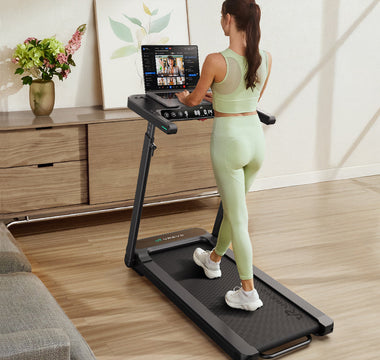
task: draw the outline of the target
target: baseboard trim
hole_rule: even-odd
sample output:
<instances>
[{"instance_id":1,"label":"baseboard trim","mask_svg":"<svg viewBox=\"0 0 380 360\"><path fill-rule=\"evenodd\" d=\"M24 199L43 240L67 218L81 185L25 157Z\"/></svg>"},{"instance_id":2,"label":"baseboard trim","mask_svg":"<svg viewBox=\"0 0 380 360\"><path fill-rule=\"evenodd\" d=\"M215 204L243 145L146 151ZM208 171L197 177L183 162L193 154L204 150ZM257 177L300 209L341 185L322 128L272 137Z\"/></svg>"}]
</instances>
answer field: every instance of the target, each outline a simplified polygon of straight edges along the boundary
<instances>
[{"instance_id":1,"label":"baseboard trim","mask_svg":"<svg viewBox=\"0 0 380 360\"><path fill-rule=\"evenodd\" d=\"M321 182L339 180L369 176L380 174L380 163L361 166L340 168L336 168L318 171L294 174L260 178L258 177L255 182L250 191L256 191L300 185L311 184Z\"/></svg>"}]
</instances>

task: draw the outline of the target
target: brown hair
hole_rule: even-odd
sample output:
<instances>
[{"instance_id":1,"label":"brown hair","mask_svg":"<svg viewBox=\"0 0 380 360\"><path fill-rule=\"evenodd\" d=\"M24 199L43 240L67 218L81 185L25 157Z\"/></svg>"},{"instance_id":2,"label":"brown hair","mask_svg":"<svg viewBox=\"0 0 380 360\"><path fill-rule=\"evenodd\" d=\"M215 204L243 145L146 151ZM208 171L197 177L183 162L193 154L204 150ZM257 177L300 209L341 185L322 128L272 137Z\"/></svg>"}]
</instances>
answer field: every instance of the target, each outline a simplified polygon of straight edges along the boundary
<instances>
[{"instance_id":1,"label":"brown hair","mask_svg":"<svg viewBox=\"0 0 380 360\"><path fill-rule=\"evenodd\" d=\"M222 13L225 17L227 13L234 17L238 31L246 31L246 40L247 46L245 55L247 60L248 66L245 76L246 88L254 88L255 84L258 80L257 75L257 71L262 61L259 49L259 44L261 35L260 26L261 11L259 6L255 2L255 0L225 0L222 5Z\"/></svg>"}]
</instances>

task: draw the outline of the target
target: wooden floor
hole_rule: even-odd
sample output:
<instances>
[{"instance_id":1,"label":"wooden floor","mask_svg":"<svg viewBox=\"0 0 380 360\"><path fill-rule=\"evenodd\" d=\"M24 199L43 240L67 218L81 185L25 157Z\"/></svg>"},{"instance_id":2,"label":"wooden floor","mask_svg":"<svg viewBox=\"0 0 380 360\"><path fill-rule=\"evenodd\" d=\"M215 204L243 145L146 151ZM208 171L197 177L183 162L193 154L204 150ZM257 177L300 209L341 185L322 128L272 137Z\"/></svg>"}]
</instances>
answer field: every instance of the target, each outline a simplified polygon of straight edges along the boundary
<instances>
[{"instance_id":1,"label":"wooden floor","mask_svg":"<svg viewBox=\"0 0 380 360\"><path fill-rule=\"evenodd\" d=\"M366 360L379 359L380 351L380 175L362 178L255 192L247 195L250 214L250 231L254 248L254 261L257 266L334 319L335 331L325 338L314 338L310 347L287 356L288 360L355 359ZM215 344L153 286L145 279L126 267L123 262L131 212L126 211L40 223L12 226L12 230L32 264L33 271L40 277L87 341L99 360L124 359L136 360L149 359L181 360L229 359ZM211 231L219 200L211 199L147 208L144 212L140 238L190 227L201 227Z\"/></svg>"}]
</instances>

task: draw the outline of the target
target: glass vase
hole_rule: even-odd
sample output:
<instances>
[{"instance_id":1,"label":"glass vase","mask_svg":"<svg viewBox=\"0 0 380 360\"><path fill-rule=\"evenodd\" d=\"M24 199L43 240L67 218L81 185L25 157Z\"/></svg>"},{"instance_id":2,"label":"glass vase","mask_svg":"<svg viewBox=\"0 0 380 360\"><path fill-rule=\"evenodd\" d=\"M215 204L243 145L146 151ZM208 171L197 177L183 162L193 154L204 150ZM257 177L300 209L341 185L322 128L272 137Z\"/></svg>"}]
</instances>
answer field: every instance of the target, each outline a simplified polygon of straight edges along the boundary
<instances>
[{"instance_id":1,"label":"glass vase","mask_svg":"<svg viewBox=\"0 0 380 360\"><path fill-rule=\"evenodd\" d=\"M29 99L32 112L37 116L48 116L52 111L54 107L55 99L55 83L51 80L33 80L29 90Z\"/></svg>"}]
</instances>

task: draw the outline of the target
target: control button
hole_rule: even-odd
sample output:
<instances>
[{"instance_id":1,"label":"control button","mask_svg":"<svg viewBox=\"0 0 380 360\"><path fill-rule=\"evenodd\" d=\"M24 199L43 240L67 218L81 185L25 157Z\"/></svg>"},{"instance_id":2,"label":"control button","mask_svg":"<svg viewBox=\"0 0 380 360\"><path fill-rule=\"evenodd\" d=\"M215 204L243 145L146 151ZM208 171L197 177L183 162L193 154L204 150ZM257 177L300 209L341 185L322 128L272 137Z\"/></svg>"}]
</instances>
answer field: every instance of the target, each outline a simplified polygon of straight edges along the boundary
<instances>
[{"instance_id":1,"label":"control button","mask_svg":"<svg viewBox=\"0 0 380 360\"><path fill-rule=\"evenodd\" d=\"M189 112L185 110L184 113L184 115L187 119L189 115L188 113Z\"/></svg>"},{"instance_id":2,"label":"control button","mask_svg":"<svg viewBox=\"0 0 380 360\"><path fill-rule=\"evenodd\" d=\"M178 111L178 116L179 118L183 118L183 112L182 111Z\"/></svg>"},{"instance_id":3,"label":"control button","mask_svg":"<svg viewBox=\"0 0 380 360\"><path fill-rule=\"evenodd\" d=\"M168 119L170 116L169 112L165 112L164 111L163 116Z\"/></svg>"},{"instance_id":4,"label":"control button","mask_svg":"<svg viewBox=\"0 0 380 360\"><path fill-rule=\"evenodd\" d=\"M170 114L171 117L174 118L176 117L176 114L173 110Z\"/></svg>"}]
</instances>

